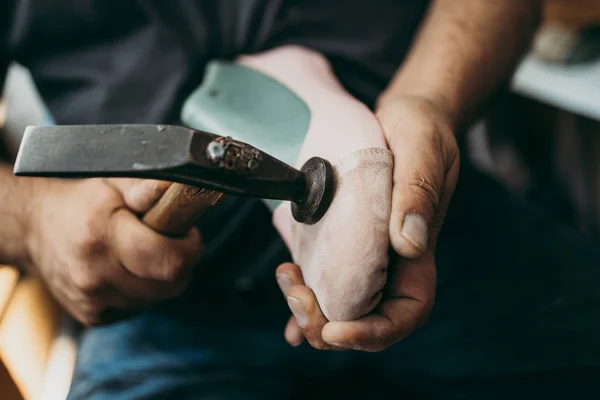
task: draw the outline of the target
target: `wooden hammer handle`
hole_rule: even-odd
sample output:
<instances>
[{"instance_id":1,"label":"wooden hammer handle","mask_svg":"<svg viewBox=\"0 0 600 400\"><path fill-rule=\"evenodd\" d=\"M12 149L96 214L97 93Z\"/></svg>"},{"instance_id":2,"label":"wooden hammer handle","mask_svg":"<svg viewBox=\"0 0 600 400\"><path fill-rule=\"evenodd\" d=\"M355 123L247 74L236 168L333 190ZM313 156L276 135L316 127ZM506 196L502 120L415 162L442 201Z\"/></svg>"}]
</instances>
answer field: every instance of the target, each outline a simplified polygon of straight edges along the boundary
<instances>
[{"instance_id":1,"label":"wooden hammer handle","mask_svg":"<svg viewBox=\"0 0 600 400\"><path fill-rule=\"evenodd\" d=\"M163 234L171 236L184 236L192 227L200 216L217 204L224 197L223 193L178 183L173 183L153 207L147 212L143 218L143 222L155 230Z\"/></svg>"}]
</instances>

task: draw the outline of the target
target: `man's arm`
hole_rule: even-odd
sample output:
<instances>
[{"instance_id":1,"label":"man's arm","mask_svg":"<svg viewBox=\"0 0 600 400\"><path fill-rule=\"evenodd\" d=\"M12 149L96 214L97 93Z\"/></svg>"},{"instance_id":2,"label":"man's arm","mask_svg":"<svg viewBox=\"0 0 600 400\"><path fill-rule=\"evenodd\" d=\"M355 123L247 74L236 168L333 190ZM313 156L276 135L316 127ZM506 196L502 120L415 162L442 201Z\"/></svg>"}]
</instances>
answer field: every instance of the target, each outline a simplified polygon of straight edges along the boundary
<instances>
[{"instance_id":1,"label":"man's arm","mask_svg":"<svg viewBox=\"0 0 600 400\"><path fill-rule=\"evenodd\" d=\"M404 64L378 102L379 109L397 97L416 96L432 100L447 113L456 130L461 130L471 123L494 92L509 80L515 67L528 48L534 33L540 21L542 7L540 0L435 0Z\"/></svg>"},{"instance_id":2,"label":"man's arm","mask_svg":"<svg viewBox=\"0 0 600 400\"><path fill-rule=\"evenodd\" d=\"M23 237L25 238L27 216L28 212L27 206L30 195L28 185L25 180L14 177L11 166L8 164L0 161L0 264L19 265L23 265L23 258L25 254Z\"/></svg>"},{"instance_id":3,"label":"man's arm","mask_svg":"<svg viewBox=\"0 0 600 400\"><path fill-rule=\"evenodd\" d=\"M286 329L286 339L296 345L304 335L314 347L322 349L341 348L368 351L379 351L406 337L425 322L435 301L436 287L435 249L438 236L458 178L460 158L455 133L465 131L493 95L509 78L515 66L527 49L539 20L541 5L539 0L435 0L406 61L378 102L376 113L394 157L392 208L389 231L391 245L400 256L397 263L388 267L388 291L375 312L356 321L342 322L328 322L320 311L316 298L304 284L300 271L295 265L283 264L277 271L278 276L288 275L290 283L283 289L288 297L299 299L295 315ZM299 317L298 310L305 313Z\"/></svg>"},{"instance_id":4,"label":"man's arm","mask_svg":"<svg viewBox=\"0 0 600 400\"><path fill-rule=\"evenodd\" d=\"M170 238L159 235L140 221L136 215L147 211L168 187L168 182L128 179L98 179L68 180L14 177L10 164L0 163L0 264L12 264L41 277L55 297L74 317L85 324L101 324L125 317L136 310L177 295L186 287L201 250L199 234L195 228L184 238Z\"/></svg>"},{"instance_id":5,"label":"man's arm","mask_svg":"<svg viewBox=\"0 0 600 400\"><path fill-rule=\"evenodd\" d=\"M393 208L390 229L390 237L393 248L404 258L418 258L429 254L432 258L438 236L458 178L459 156L455 135L465 131L481 113L485 105L501 87L509 82L515 67L527 50L540 21L542 7L540 0L434 0L404 65L400 67L395 77L379 99L376 113L384 129L389 146L395 157Z\"/></svg>"}]
</instances>

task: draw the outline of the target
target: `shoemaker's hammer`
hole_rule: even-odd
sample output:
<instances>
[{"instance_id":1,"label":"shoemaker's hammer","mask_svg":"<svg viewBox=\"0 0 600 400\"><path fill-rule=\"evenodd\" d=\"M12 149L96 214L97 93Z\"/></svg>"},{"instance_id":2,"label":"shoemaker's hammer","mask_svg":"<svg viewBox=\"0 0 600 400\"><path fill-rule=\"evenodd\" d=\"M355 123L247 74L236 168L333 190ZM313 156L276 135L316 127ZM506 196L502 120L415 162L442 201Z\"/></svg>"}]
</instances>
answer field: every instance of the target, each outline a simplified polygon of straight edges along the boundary
<instances>
[{"instance_id":1,"label":"shoemaker's hammer","mask_svg":"<svg viewBox=\"0 0 600 400\"><path fill-rule=\"evenodd\" d=\"M14 175L65 178L123 177L157 179L174 182L152 209L143 216L143 222L160 232L172 236L184 235L201 215L217 203L224 194L291 201L293 215L296 221L309 224L317 223L328 209L334 194L334 170L328 161L317 157L311 159L299 170L244 142L181 126L158 125L68 125L64 126L31 126L27 128L19 150L14 168Z\"/></svg>"}]
</instances>

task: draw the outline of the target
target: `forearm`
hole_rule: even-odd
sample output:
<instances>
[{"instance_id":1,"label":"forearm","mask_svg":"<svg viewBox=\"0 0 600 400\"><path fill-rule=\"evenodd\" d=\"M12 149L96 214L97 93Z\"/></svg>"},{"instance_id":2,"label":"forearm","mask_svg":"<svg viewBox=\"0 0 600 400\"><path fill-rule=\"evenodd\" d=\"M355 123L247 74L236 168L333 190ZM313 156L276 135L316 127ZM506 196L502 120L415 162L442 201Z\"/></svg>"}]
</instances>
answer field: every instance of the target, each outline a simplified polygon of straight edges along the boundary
<instances>
[{"instance_id":1,"label":"forearm","mask_svg":"<svg viewBox=\"0 0 600 400\"><path fill-rule=\"evenodd\" d=\"M20 266L25 258L25 240L27 228L26 223L29 211L27 205L32 194L29 185L22 179L14 177L11 166L8 164L0 161L0 264L7 264Z\"/></svg>"},{"instance_id":2,"label":"forearm","mask_svg":"<svg viewBox=\"0 0 600 400\"><path fill-rule=\"evenodd\" d=\"M511 78L514 69L528 48L540 18L541 5L539 0L434 0L426 19L405 62L379 100L378 108L399 97L414 96L431 100L445 111L457 131L461 131L474 121L484 105L497 90Z\"/></svg>"}]
</instances>

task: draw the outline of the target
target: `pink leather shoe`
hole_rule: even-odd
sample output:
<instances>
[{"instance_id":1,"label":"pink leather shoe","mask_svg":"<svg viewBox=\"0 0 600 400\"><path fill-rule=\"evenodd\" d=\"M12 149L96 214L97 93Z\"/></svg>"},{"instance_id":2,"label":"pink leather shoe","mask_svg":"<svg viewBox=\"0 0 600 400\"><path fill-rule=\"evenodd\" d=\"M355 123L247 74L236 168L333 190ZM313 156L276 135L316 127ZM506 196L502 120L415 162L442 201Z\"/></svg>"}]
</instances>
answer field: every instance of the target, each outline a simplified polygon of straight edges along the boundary
<instances>
[{"instance_id":1,"label":"pink leather shoe","mask_svg":"<svg viewBox=\"0 0 600 400\"><path fill-rule=\"evenodd\" d=\"M336 188L334 200L322 220L313 225L300 224L293 219L289 202L284 203L275 210L273 221L290 250L294 260L301 268L306 284L314 291L324 315L330 320L354 320L372 311L379 302L387 276L392 185L393 155L387 148L382 130L375 116L369 109L346 92L336 78L326 59L319 54L300 47L288 46L257 55L241 57L238 62L255 69L277 80L295 92L309 107L311 114L310 127L296 162L298 169L311 157L318 156L329 160L335 168Z\"/></svg>"}]
</instances>

